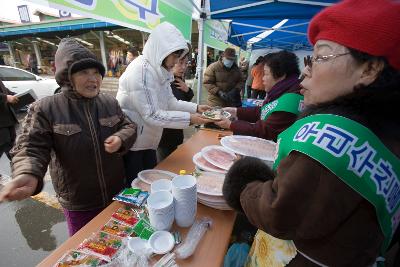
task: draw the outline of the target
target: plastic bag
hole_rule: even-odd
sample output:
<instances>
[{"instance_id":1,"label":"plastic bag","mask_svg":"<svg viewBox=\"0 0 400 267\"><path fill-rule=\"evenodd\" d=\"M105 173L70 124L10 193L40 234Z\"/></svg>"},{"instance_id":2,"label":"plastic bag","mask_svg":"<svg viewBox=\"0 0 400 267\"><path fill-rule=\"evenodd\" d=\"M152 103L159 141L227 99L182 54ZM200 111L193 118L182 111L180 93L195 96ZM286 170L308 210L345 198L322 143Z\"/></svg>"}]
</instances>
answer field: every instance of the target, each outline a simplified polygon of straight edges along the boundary
<instances>
[{"instance_id":1,"label":"plastic bag","mask_svg":"<svg viewBox=\"0 0 400 267\"><path fill-rule=\"evenodd\" d=\"M212 219L207 217L195 221L193 225L191 227L185 239L182 244L181 244L175 249L174 253L175 253L177 258L180 259L185 259L191 256L194 252L199 242L202 238L205 233L212 223Z\"/></svg>"}]
</instances>

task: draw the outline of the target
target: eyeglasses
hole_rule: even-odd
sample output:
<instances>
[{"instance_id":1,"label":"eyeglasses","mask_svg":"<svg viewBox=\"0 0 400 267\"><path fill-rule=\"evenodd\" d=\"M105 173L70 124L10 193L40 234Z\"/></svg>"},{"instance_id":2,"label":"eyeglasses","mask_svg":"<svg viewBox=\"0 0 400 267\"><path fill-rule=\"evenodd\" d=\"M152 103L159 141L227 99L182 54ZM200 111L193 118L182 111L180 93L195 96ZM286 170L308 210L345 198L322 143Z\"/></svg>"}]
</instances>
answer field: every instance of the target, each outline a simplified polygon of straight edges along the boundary
<instances>
[{"instance_id":1,"label":"eyeglasses","mask_svg":"<svg viewBox=\"0 0 400 267\"><path fill-rule=\"evenodd\" d=\"M350 54L350 52L345 52L347 53L335 54L319 56L313 57L315 56L308 56L304 57L304 64L307 68L308 67L312 68L313 62L317 63L321 63L326 62L332 59L345 55Z\"/></svg>"}]
</instances>

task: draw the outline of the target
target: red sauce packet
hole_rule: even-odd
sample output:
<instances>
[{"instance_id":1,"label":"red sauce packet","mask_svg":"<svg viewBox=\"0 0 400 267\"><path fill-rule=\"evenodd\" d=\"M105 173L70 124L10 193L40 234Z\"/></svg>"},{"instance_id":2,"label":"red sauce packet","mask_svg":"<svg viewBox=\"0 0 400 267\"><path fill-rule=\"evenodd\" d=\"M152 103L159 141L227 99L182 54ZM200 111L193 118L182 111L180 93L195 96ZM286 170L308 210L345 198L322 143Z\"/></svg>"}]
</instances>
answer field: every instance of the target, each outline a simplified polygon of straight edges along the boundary
<instances>
[{"instance_id":1,"label":"red sauce packet","mask_svg":"<svg viewBox=\"0 0 400 267\"><path fill-rule=\"evenodd\" d=\"M86 253L94 255L101 258L108 262L112 260L118 250L122 245L122 238L117 236L111 235L103 232L99 232L92 235L92 236L85 240L79 245L78 250Z\"/></svg>"},{"instance_id":2,"label":"red sauce packet","mask_svg":"<svg viewBox=\"0 0 400 267\"><path fill-rule=\"evenodd\" d=\"M110 219L101 229L100 231L104 232L121 237L126 237L131 235L135 232L134 231L132 227L113 219Z\"/></svg>"},{"instance_id":3,"label":"red sauce packet","mask_svg":"<svg viewBox=\"0 0 400 267\"><path fill-rule=\"evenodd\" d=\"M87 254L80 251L72 250L63 255L63 257L53 266L55 267L59 267L80 266L89 266L93 267L98 266L104 263L105 263L105 261L96 256Z\"/></svg>"},{"instance_id":4,"label":"red sauce packet","mask_svg":"<svg viewBox=\"0 0 400 267\"><path fill-rule=\"evenodd\" d=\"M125 206L120 208L115 212L112 214L112 218L127 224L131 226L133 226L138 222L139 218L138 219L134 211L129 207Z\"/></svg>"}]
</instances>

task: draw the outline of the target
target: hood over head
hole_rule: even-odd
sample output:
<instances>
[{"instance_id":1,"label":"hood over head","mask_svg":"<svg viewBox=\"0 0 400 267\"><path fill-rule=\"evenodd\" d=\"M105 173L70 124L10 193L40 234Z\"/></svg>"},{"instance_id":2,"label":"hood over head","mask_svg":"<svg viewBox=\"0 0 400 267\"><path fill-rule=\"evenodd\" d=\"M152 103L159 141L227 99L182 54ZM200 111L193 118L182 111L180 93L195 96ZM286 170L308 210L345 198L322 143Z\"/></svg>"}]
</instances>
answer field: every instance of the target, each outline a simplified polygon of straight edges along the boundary
<instances>
[{"instance_id":1,"label":"hood over head","mask_svg":"<svg viewBox=\"0 0 400 267\"><path fill-rule=\"evenodd\" d=\"M102 63L98 61L95 55L88 49L79 43L75 39L71 38L65 38L61 40L61 41L56 52L55 57L55 65L56 69L55 78L57 82L60 86L69 85L71 84L71 75L76 72L89 68L97 68L102 76L103 78L105 74L105 68Z\"/></svg>"},{"instance_id":2,"label":"hood over head","mask_svg":"<svg viewBox=\"0 0 400 267\"><path fill-rule=\"evenodd\" d=\"M179 50L184 50L182 56L186 54L189 50L186 41L183 36L181 32L173 25L167 22L163 22L153 29L144 47L143 52L143 56L147 59L150 64L156 71L158 75L161 79L168 79L173 78L173 74L162 67L162 63L165 58L172 53Z\"/></svg>"}]
</instances>

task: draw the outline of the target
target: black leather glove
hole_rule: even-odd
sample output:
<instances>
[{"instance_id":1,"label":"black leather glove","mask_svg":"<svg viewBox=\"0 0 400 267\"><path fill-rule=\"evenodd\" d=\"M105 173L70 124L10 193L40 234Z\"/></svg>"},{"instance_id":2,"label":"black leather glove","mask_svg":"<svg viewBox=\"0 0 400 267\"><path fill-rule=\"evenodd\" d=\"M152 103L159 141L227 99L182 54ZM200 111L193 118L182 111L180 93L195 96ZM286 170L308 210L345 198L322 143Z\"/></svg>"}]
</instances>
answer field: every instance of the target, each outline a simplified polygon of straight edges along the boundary
<instances>
[{"instance_id":1,"label":"black leather glove","mask_svg":"<svg viewBox=\"0 0 400 267\"><path fill-rule=\"evenodd\" d=\"M217 93L218 97L222 99L224 101L228 103L230 102L229 96L224 92L221 90L220 89Z\"/></svg>"},{"instance_id":2,"label":"black leather glove","mask_svg":"<svg viewBox=\"0 0 400 267\"><path fill-rule=\"evenodd\" d=\"M233 164L226 175L223 186L223 194L224 198L229 206L235 209L236 211L243 212L240 201L240 195L248 183L255 181L265 181L273 179L274 175L273 171L261 160L256 158L250 157L244 157Z\"/></svg>"}]
</instances>

